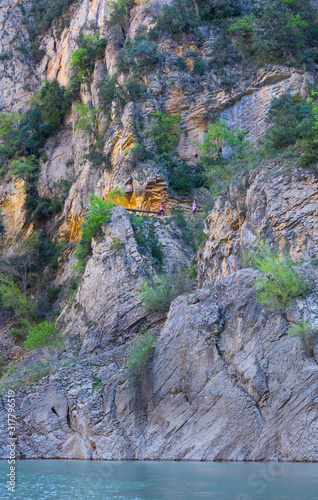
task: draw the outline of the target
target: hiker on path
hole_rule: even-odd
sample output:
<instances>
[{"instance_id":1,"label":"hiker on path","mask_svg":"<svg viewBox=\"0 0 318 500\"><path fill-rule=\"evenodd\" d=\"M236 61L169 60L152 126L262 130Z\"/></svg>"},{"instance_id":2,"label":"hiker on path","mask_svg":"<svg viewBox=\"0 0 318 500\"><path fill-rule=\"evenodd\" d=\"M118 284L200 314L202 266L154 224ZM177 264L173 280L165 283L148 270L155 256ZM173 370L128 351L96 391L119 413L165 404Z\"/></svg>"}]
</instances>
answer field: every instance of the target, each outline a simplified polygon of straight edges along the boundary
<instances>
[{"instance_id":1,"label":"hiker on path","mask_svg":"<svg viewBox=\"0 0 318 500\"><path fill-rule=\"evenodd\" d=\"M195 215L197 207L196 205L196 201L194 199L192 206L192 215Z\"/></svg>"},{"instance_id":2,"label":"hiker on path","mask_svg":"<svg viewBox=\"0 0 318 500\"><path fill-rule=\"evenodd\" d=\"M160 214L163 216L165 215L163 204L162 202L159 209Z\"/></svg>"}]
</instances>

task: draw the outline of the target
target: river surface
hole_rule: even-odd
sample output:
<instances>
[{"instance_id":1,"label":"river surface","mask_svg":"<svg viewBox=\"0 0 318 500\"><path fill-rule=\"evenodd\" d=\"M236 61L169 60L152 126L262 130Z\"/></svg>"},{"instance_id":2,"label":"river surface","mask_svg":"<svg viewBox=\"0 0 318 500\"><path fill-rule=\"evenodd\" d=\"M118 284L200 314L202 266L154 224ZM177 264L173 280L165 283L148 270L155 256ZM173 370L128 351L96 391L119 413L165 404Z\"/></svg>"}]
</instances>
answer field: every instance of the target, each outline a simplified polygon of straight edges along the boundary
<instances>
[{"instance_id":1,"label":"river surface","mask_svg":"<svg viewBox=\"0 0 318 500\"><path fill-rule=\"evenodd\" d=\"M306 463L288 463L176 462L139 462L131 461L115 462L52 460L25 460L16 462L16 493L9 492L6 483L10 465L5 461L0 461L0 500L14 499L23 500L114 500L198 500L202 499L223 500L318 500L318 464Z\"/></svg>"}]
</instances>

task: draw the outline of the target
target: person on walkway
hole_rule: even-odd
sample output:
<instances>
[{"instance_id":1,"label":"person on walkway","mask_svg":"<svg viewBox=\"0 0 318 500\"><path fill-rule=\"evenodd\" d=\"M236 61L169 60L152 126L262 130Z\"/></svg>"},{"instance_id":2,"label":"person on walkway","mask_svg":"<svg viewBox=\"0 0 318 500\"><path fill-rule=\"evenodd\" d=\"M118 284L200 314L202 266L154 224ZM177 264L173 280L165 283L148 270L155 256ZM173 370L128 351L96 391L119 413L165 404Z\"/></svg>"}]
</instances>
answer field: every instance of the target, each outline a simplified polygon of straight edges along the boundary
<instances>
[{"instance_id":1,"label":"person on walkway","mask_svg":"<svg viewBox=\"0 0 318 500\"><path fill-rule=\"evenodd\" d=\"M162 202L159 209L160 214L163 216L165 215L163 204Z\"/></svg>"},{"instance_id":2,"label":"person on walkway","mask_svg":"<svg viewBox=\"0 0 318 500\"><path fill-rule=\"evenodd\" d=\"M192 215L195 215L197 207L196 205L196 201L194 199L192 206Z\"/></svg>"}]
</instances>

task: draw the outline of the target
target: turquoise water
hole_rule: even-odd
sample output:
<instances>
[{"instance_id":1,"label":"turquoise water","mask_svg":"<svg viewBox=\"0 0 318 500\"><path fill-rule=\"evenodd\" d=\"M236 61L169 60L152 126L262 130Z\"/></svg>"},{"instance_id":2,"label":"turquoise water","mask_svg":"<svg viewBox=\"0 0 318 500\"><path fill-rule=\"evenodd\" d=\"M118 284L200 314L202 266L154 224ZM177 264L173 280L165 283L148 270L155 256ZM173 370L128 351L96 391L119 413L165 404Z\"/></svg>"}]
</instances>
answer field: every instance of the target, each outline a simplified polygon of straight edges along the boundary
<instances>
[{"instance_id":1,"label":"turquoise water","mask_svg":"<svg viewBox=\"0 0 318 500\"><path fill-rule=\"evenodd\" d=\"M0 461L0 499L39 500L114 500L198 500L202 499L227 500L318 500L318 464L304 463L284 463L180 462L116 462L49 460L25 460L16 462L16 475L17 481L15 494L8 492L6 483L9 466L6 461Z\"/></svg>"}]
</instances>

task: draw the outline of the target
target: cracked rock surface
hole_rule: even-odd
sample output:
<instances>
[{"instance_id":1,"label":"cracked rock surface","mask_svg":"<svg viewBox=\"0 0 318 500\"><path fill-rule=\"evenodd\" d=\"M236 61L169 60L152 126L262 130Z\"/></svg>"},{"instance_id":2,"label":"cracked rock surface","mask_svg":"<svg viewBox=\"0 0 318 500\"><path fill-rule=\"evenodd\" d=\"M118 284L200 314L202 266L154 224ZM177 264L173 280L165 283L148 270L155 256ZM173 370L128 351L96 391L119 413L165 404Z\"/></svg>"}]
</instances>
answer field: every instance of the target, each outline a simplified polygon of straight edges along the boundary
<instances>
[{"instance_id":1,"label":"cracked rock surface","mask_svg":"<svg viewBox=\"0 0 318 500\"><path fill-rule=\"evenodd\" d=\"M117 356L120 348L109 357L92 357L89 361L90 367L78 364L73 368L64 368L42 380L33 394L17 396L19 420L18 446L21 456L28 458L51 457L63 458L229 460L281 460L316 461L318 456L318 371L317 358L309 358L303 349L299 339L287 336L288 322L293 321L305 310L308 318L315 322L318 318L318 272L314 266L307 264L301 269L310 278L311 294L298 300L286 315L265 311L256 303L253 282L256 272L250 269L237 272L219 282L212 288L201 289L191 295L178 297L173 303L150 362L148 382L138 389L130 389L123 376L123 361ZM93 372L100 381L100 387L94 388Z\"/></svg>"}]
</instances>

